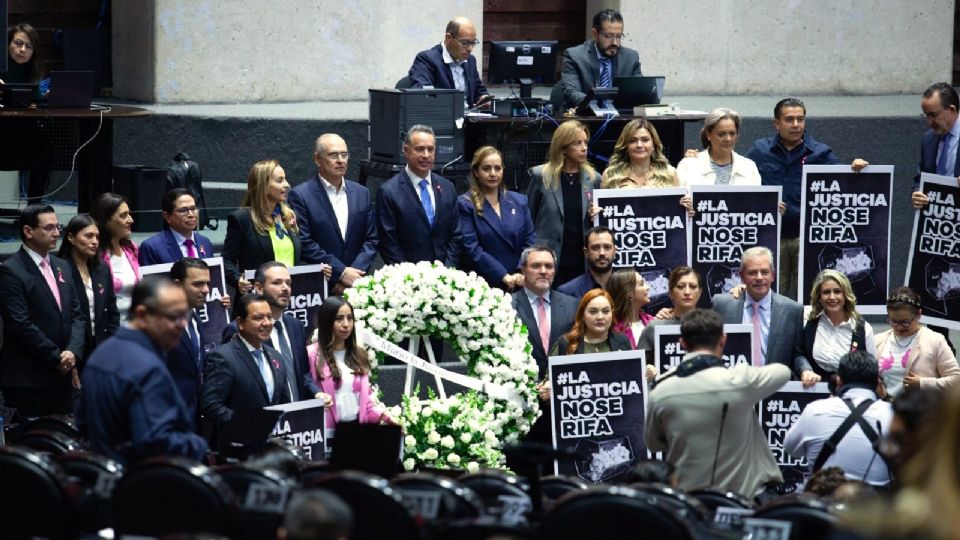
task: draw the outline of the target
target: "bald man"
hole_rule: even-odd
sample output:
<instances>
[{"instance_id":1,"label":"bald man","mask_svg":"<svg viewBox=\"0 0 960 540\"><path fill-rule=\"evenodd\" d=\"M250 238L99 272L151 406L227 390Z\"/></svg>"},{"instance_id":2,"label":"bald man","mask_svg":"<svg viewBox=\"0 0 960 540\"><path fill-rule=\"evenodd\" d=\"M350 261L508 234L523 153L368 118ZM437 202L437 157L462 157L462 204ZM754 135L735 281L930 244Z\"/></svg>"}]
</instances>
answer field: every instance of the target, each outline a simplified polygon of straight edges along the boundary
<instances>
[{"instance_id":1,"label":"bald man","mask_svg":"<svg viewBox=\"0 0 960 540\"><path fill-rule=\"evenodd\" d=\"M471 21L464 17L455 17L447 24L443 41L430 49L418 53L409 71L409 77L414 88L421 88L429 86L440 89L458 89L464 92L465 104L467 108L479 106L489 101L490 97L480 77L477 65L477 59L470 53L480 44L475 27Z\"/></svg>"},{"instance_id":2,"label":"bald man","mask_svg":"<svg viewBox=\"0 0 960 540\"><path fill-rule=\"evenodd\" d=\"M300 230L302 250L301 260L306 264L324 263L333 267L329 283L331 294L339 294L368 272L376 254L378 241L374 213L369 190L364 186L344 178L349 160L348 148L343 138L333 133L326 133L317 138L314 147L313 159L317 166L317 174L292 189L288 201L296 213Z\"/></svg>"}]
</instances>

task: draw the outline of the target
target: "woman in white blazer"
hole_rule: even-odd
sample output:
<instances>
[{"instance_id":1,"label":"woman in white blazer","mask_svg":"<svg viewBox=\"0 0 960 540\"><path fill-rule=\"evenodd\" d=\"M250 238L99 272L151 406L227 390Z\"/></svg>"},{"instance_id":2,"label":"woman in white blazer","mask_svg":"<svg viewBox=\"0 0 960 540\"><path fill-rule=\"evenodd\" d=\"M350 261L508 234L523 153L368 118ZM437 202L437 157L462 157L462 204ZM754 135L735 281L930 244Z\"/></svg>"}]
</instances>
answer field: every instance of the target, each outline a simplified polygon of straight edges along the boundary
<instances>
[{"instance_id":1,"label":"woman in white blazer","mask_svg":"<svg viewBox=\"0 0 960 540\"><path fill-rule=\"evenodd\" d=\"M761 185L761 178L755 163L750 159L738 154L734 150L739 134L741 120L737 112L729 109L717 108L710 112L705 119L700 136L701 142L705 149L693 156L684 158L677 166L677 175L681 183L687 185L739 185L744 186Z\"/></svg>"}]
</instances>

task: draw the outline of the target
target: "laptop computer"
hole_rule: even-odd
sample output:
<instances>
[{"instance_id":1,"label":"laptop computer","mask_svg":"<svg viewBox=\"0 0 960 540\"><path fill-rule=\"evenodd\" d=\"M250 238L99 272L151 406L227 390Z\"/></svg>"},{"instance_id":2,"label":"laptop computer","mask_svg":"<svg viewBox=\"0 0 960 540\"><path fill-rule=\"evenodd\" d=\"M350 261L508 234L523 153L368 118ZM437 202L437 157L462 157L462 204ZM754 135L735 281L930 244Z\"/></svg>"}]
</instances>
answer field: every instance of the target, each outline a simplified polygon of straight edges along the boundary
<instances>
[{"instance_id":1,"label":"laptop computer","mask_svg":"<svg viewBox=\"0 0 960 540\"><path fill-rule=\"evenodd\" d=\"M632 114L634 106L659 104L662 98L665 80L665 76L630 76L628 77L615 77L612 84L620 90L614 100L616 108L620 111Z\"/></svg>"},{"instance_id":2,"label":"laptop computer","mask_svg":"<svg viewBox=\"0 0 960 540\"><path fill-rule=\"evenodd\" d=\"M91 105L95 78L93 71L55 71L50 73L50 88L47 102L47 106L53 108L87 108Z\"/></svg>"}]
</instances>

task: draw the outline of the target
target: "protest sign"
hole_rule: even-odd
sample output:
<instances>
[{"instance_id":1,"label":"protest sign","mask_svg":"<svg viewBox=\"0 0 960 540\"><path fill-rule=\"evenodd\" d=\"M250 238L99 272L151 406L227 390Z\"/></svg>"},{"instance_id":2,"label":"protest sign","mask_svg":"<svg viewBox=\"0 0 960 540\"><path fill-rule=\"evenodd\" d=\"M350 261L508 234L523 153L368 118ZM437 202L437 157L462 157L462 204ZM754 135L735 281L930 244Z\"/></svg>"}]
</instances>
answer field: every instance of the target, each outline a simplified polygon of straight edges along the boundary
<instances>
[{"instance_id":1,"label":"protest sign","mask_svg":"<svg viewBox=\"0 0 960 540\"><path fill-rule=\"evenodd\" d=\"M323 273L324 264L314 264L297 266L289 269L291 276L291 290L290 303L285 312L293 315L305 326L308 339L316 328L316 319L319 308L328 295L327 280ZM255 270L247 270L244 276L247 280L253 281L255 274Z\"/></svg>"},{"instance_id":2,"label":"protest sign","mask_svg":"<svg viewBox=\"0 0 960 540\"><path fill-rule=\"evenodd\" d=\"M833 269L841 272L850 280L857 302L857 309L862 314L886 314L885 304L889 281L889 244L891 217L890 201L892 196L893 166L868 166L857 174L845 165L806 165L803 169L803 185L801 196L799 267L797 299L802 305L807 304L814 280L822 269Z\"/></svg>"},{"instance_id":3,"label":"protest sign","mask_svg":"<svg viewBox=\"0 0 960 540\"><path fill-rule=\"evenodd\" d=\"M553 438L554 448L578 455L554 461L555 474L577 476L592 484L614 482L627 471L634 462L647 457L647 450L643 439L646 398L643 351L622 351L606 353L549 357L549 375L552 386L551 397Z\"/></svg>"},{"instance_id":4,"label":"protest sign","mask_svg":"<svg viewBox=\"0 0 960 540\"><path fill-rule=\"evenodd\" d=\"M780 390L760 402L760 418L761 426L775 459L779 465L785 481L777 490L784 494L801 492L809 474L809 466L805 458L796 458L785 453L783 443L787 432L795 423L806 406L813 401L830 397L827 383L817 383L806 390L799 381L786 382Z\"/></svg>"},{"instance_id":5,"label":"protest sign","mask_svg":"<svg viewBox=\"0 0 960 540\"><path fill-rule=\"evenodd\" d=\"M681 361L686 352L680 343L680 324L658 325L654 327L654 350L653 363L659 376L676 367ZM752 361L752 349L751 345L752 333L752 326L747 324L725 324L724 329L727 339L723 355L725 367L731 367L742 364L750 365Z\"/></svg>"},{"instance_id":6,"label":"protest sign","mask_svg":"<svg viewBox=\"0 0 960 540\"><path fill-rule=\"evenodd\" d=\"M930 203L926 208L916 211L905 280L906 284L920 295L923 313L922 322L960 330L960 189L955 178L922 173L920 190L928 196Z\"/></svg>"},{"instance_id":7,"label":"protest sign","mask_svg":"<svg viewBox=\"0 0 960 540\"><path fill-rule=\"evenodd\" d=\"M729 292L741 283L739 272L743 251L752 247L761 246L770 249L774 256L774 261L779 261L780 216L778 208L781 198L781 186L704 186L694 185L691 189L696 215L691 218L691 266L702 275L705 290L697 306L704 308L709 307L715 295ZM772 286L776 290L777 282Z\"/></svg>"},{"instance_id":8,"label":"protest sign","mask_svg":"<svg viewBox=\"0 0 960 540\"><path fill-rule=\"evenodd\" d=\"M316 399L310 399L292 403L263 407L267 410L283 411L270 437L282 437L303 451L308 460L314 461L323 460L328 450L327 446L325 409L322 400Z\"/></svg>"},{"instance_id":9,"label":"protest sign","mask_svg":"<svg viewBox=\"0 0 960 540\"><path fill-rule=\"evenodd\" d=\"M669 307L668 275L676 266L689 265L689 230L687 226L686 210L680 206L679 199L687 193L684 188L653 188L649 189L600 189L594 191L594 200L603 209L594 219L594 224L611 228L617 250L614 268L635 268L650 286L648 311L654 313L662 307Z\"/></svg>"},{"instance_id":10,"label":"protest sign","mask_svg":"<svg viewBox=\"0 0 960 540\"><path fill-rule=\"evenodd\" d=\"M222 258L218 257L201 259L210 267L210 287L205 305L197 309L198 318L201 326L202 344L205 352L209 353L221 344L223 331L230 321L226 308L222 305L222 299L225 294L225 282ZM166 263L139 267L142 276L158 274L168 277L174 263Z\"/></svg>"}]
</instances>

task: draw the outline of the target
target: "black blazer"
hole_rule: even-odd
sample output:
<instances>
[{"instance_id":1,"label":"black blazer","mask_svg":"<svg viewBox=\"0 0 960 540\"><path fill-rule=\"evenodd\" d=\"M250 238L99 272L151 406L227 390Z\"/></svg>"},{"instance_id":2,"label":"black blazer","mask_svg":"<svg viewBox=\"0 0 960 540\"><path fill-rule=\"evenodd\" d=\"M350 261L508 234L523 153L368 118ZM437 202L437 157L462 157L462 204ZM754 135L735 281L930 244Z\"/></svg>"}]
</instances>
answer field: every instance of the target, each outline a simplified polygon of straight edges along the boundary
<instances>
[{"instance_id":1,"label":"black blazer","mask_svg":"<svg viewBox=\"0 0 960 540\"><path fill-rule=\"evenodd\" d=\"M222 253L227 284L235 288L242 275L242 271L249 270L256 270L262 263L275 260L272 244L269 236L259 234L253 226L249 208L239 208L228 216L228 225ZM294 247L294 265L300 265L301 249L301 241L298 234L290 234Z\"/></svg>"},{"instance_id":2,"label":"black blazer","mask_svg":"<svg viewBox=\"0 0 960 540\"><path fill-rule=\"evenodd\" d=\"M94 312L93 326L89 320L90 308L80 272L73 259L66 260L70 266L73 283L84 319L84 347L83 356L85 360L97 345L113 335L119 327L120 321L120 315L116 303L116 299L110 269L96 258L94 267L88 264L94 296Z\"/></svg>"},{"instance_id":3,"label":"black blazer","mask_svg":"<svg viewBox=\"0 0 960 540\"><path fill-rule=\"evenodd\" d=\"M608 335L607 342L610 348L610 352L623 351L628 351L632 350L630 343L628 338L622 334L609 330ZM561 336L550 349L554 356L564 356L569 345L565 336ZM574 354L584 354L584 342L582 336Z\"/></svg>"},{"instance_id":4,"label":"black blazer","mask_svg":"<svg viewBox=\"0 0 960 540\"><path fill-rule=\"evenodd\" d=\"M255 359L241 339L237 337L207 355L201 401L201 412L206 419L214 421L230 422L236 409L259 409L266 406L289 403L290 397L285 381L285 374L279 352L268 345L262 345L267 355L274 382L273 399L269 399L266 387Z\"/></svg>"},{"instance_id":5,"label":"black blazer","mask_svg":"<svg viewBox=\"0 0 960 540\"><path fill-rule=\"evenodd\" d=\"M544 351L540 336L536 316L531 307L524 288L512 294L512 305L522 323L526 326L528 333L528 339L532 346L532 354L538 365L539 372L538 376L540 380L547 376L548 358L548 351ZM569 331L575 318L578 302L575 298L551 289L549 299L551 304L550 319L551 324L550 331L549 343L554 343L564 334Z\"/></svg>"},{"instance_id":6,"label":"black blazer","mask_svg":"<svg viewBox=\"0 0 960 540\"><path fill-rule=\"evenodd\" d=\"M315 394L320 391L313 383L309 370L309 362L307 350L306 329L301 321L288 312L284 312L283 317L284 326L287 330L293 356L295 372L295 379L302 399L312 399ZM231 321L222 331L222 345L232 340L237 333L236 321ZM268 342L270 346L279 351L279 345Z\"/></svg>"},{"instance_id":7,"label":"black blazer","mask_svg":"<svg viewBox=\"0 0 960 540\"><path fill-rule=\"evenodd\" d=\"M80 360L83 356L85 318L80 309L79 299L73 284L70 265L52 254L49 259L58 287L63 309L59 307L40 270L22 247L0 266L0 313L3 319L3 348L0 352L0 386L23 388L55 388L69 384L69 380L57 370L61 351L69 350Z\"/></svg>"}]
</instances>

